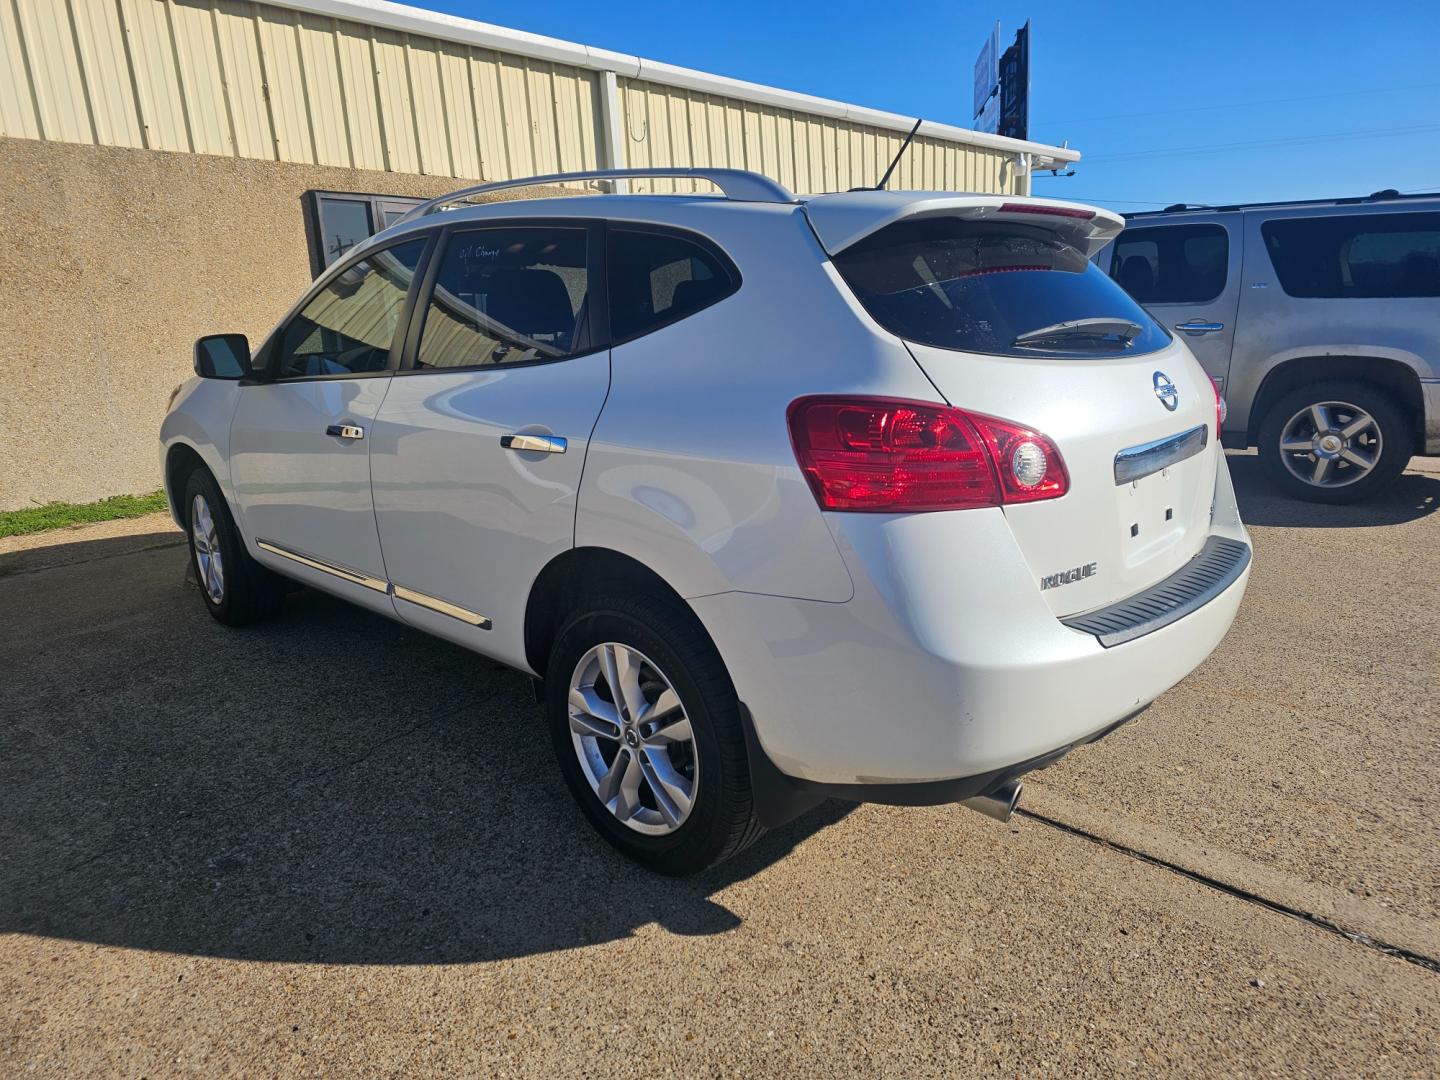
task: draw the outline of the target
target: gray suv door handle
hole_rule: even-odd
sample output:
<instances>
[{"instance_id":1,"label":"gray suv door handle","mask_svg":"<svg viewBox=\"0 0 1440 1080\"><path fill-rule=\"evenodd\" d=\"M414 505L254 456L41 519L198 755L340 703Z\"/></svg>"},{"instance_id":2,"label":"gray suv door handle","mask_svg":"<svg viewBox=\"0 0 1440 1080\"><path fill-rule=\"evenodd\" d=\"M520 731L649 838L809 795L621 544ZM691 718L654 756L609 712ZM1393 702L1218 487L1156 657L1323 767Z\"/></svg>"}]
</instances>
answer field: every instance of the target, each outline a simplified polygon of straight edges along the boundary
<instances>
[{"instance_id":1,"label":"gray suv door handle","mask_svg":"<svg viewBox=\"0 0 1440 1080\"><path fill-rule=\"evenodd\" d=\"M353 425L331 424L326 429L326 435L349 440L359 440L364 438L364 429L358 426Z\"/></svg>"},{"instance_id":2,"label":"gray suv door handle","mask_svg":"<svg viewBox=\"0 0 1440 1080\"><path fill-rule=\"evenodd\" d=\"M1176 324L1174 329L1195 335L1222 331L1225 327L1223 323L1192 320L1185 323Z\"/></svg>"},{"instance_id":3,"label":"gray suv door handle","mask_svg":"<svg viewBox=\"0 0 1440 1080\"><path fill-rule=\"evenodd\" d=\"M501 435L501 444L504 448L517 451L532 451L548 453L565 453L568 445L566 437L522 434Z\"/></svg>"}]
</instances>

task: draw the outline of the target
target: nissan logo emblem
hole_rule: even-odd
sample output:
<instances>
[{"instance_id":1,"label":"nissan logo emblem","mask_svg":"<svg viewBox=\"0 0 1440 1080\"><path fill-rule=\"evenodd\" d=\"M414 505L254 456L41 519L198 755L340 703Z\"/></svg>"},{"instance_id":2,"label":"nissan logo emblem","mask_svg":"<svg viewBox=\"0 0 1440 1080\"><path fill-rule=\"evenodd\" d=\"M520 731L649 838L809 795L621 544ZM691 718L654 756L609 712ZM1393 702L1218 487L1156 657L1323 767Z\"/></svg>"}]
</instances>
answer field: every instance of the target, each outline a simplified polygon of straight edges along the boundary
<instances>
[{"instance_id":1,"label":"nissan logo emblem","mask_svg":"<svg viewBox=\"0 0 1440 1080\"><path fill-rule=\"evenodd\" d=\"M1153 377L1154 393L1159 400L1166 409L1173 412L1177 409L1179 399L1178 390L1166 374L1160 371L1155 371Z\"/></svg>"}]
</instances>

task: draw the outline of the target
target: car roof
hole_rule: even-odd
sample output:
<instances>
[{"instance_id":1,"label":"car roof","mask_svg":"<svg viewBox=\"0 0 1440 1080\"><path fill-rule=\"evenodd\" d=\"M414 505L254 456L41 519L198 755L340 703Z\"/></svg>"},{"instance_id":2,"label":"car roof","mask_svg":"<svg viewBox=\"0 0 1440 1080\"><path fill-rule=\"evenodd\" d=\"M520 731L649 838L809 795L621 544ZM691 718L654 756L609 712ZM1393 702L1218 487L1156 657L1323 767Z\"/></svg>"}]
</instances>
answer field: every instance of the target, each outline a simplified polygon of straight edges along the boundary
<instances>
[{"instance_id":1,"label":"car roof","mask_svg":"<svg viewBox=\"0 0 1440 1080\"><path fill-rule=\"evenodd\" d=\"M926 191L885 191L863 190L792 197L786 202L734 199L705 193L673 194L624 194L575 191L532 198L505 198L456 204L440 212L406 219L367 240L365 247L439 224L479 224L508 219L594 219L683 226L688 215L714 224L719 216L765 214L791 215L802 210L826 252L833 255L881 229L899 221L938 216L961 216L1039 224L1092 252L1123 229L1123 219L1114 212L1079 203L1014 195Z\"/></svg>"},{"instance_id":2,"label":"car roof","mask_svg":"<svg viewBox=\"0 0 1440 1080\"><path fill-rule=\"evenodd\" d=\"M1215 205L1188 204L1176 203L1161 210L1129 212L1122 215L1127 221L1184 214L1199 214L1313 207L1369 207L1384 203L1435 200L1440 199L1440 192L1403 193L1390 188L1366 196L1340 197L1306 200L1293 200Z\"/></svg>"}]
</instances>

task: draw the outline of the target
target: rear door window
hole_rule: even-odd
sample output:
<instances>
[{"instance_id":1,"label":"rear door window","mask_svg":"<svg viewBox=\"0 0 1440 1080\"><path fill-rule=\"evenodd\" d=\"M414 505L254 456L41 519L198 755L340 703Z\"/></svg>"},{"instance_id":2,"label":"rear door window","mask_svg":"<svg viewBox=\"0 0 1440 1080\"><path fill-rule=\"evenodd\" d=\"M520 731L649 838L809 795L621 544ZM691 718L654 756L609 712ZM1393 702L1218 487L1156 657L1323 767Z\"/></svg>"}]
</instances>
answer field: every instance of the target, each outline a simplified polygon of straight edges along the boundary
<instances>
[{"instance_id":1,"label":"rear door window","mask_svg":"<svg viewBox=\"0 0 1440 1080\"><path fill-rule=\"evenodd\" d=\"M588 349L587 300L589 295L588 230L578 227L516 227L455 231L446 241L422 329L416 363L418 369L450 369L557 360Z\"/></svg>"},{"instance_id":2,"label":"rear door window","mask_svg":"<svg viewBox=\"0 0 1440 1080\"><path fill-rule=\"evenodd\" d=\"M699 241L675 234L612 227L607 234L607 255L611 337L617 341L629 340L694 313L733 293L739 282L727 262Z\"/></svg>"},{"instance_id":3,"label":"rear door window","mask_svg":"<svg viewBox=\"0 0 1440 1080\"><path fill-rule=\"evenodd\" d=\"M1163 348L1170 340L1168 333L1083 253L1046 228L1006 222L983 222L943 217L899 222L879 230L833 257L834 264L866 309L881 325L904 339L948 349L1011 356L1057 355L1091 359L1107 354L1135 355Z\"/></svg>"},{"instance_id":4,"label":"rear door window","mask_svg":"<svg viewBox=\"0 0 1440 1080\"><path fill-rule=\"evenodd\" d=\"M1132 296L1143 304L1205 303L1215 299L1225 290L1229 253L1227 229L1215 223L1127 229L1115 242L1110 275Z\"/></svg>"},{"instance_id":5,"label":"rear door window","mask_svg":"<svg viewBox=\"0 0 1440 1080\"><path fill-rule=\"evenodd\" d=\"M1418 212L1272 219L1261 224L1261 233L1282 288L1290 296L1308 298L1399 298L1440 296L1440 213Z\"/></svg>"}]
</instances>

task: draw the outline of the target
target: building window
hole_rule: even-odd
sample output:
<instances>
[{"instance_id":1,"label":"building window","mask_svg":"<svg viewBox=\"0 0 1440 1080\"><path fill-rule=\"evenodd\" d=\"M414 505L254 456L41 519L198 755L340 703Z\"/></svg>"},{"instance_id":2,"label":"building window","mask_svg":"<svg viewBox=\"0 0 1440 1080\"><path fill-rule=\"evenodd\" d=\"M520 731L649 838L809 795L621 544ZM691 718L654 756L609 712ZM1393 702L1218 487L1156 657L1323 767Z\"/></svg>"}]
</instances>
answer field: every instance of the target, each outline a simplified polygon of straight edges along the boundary
<instances>
[{"instance_id":1,"label":"building window","mask_svg":"<svg viewBox=\"0 0 1440 1080\"><path fill-rule=\"evenodd\" d=\"M357 244L394 223L409 210L424 201L420 199L338 192L312 191L307 194L307 227L313 274L317 276Z\"/></svg>"}]
</instances>

